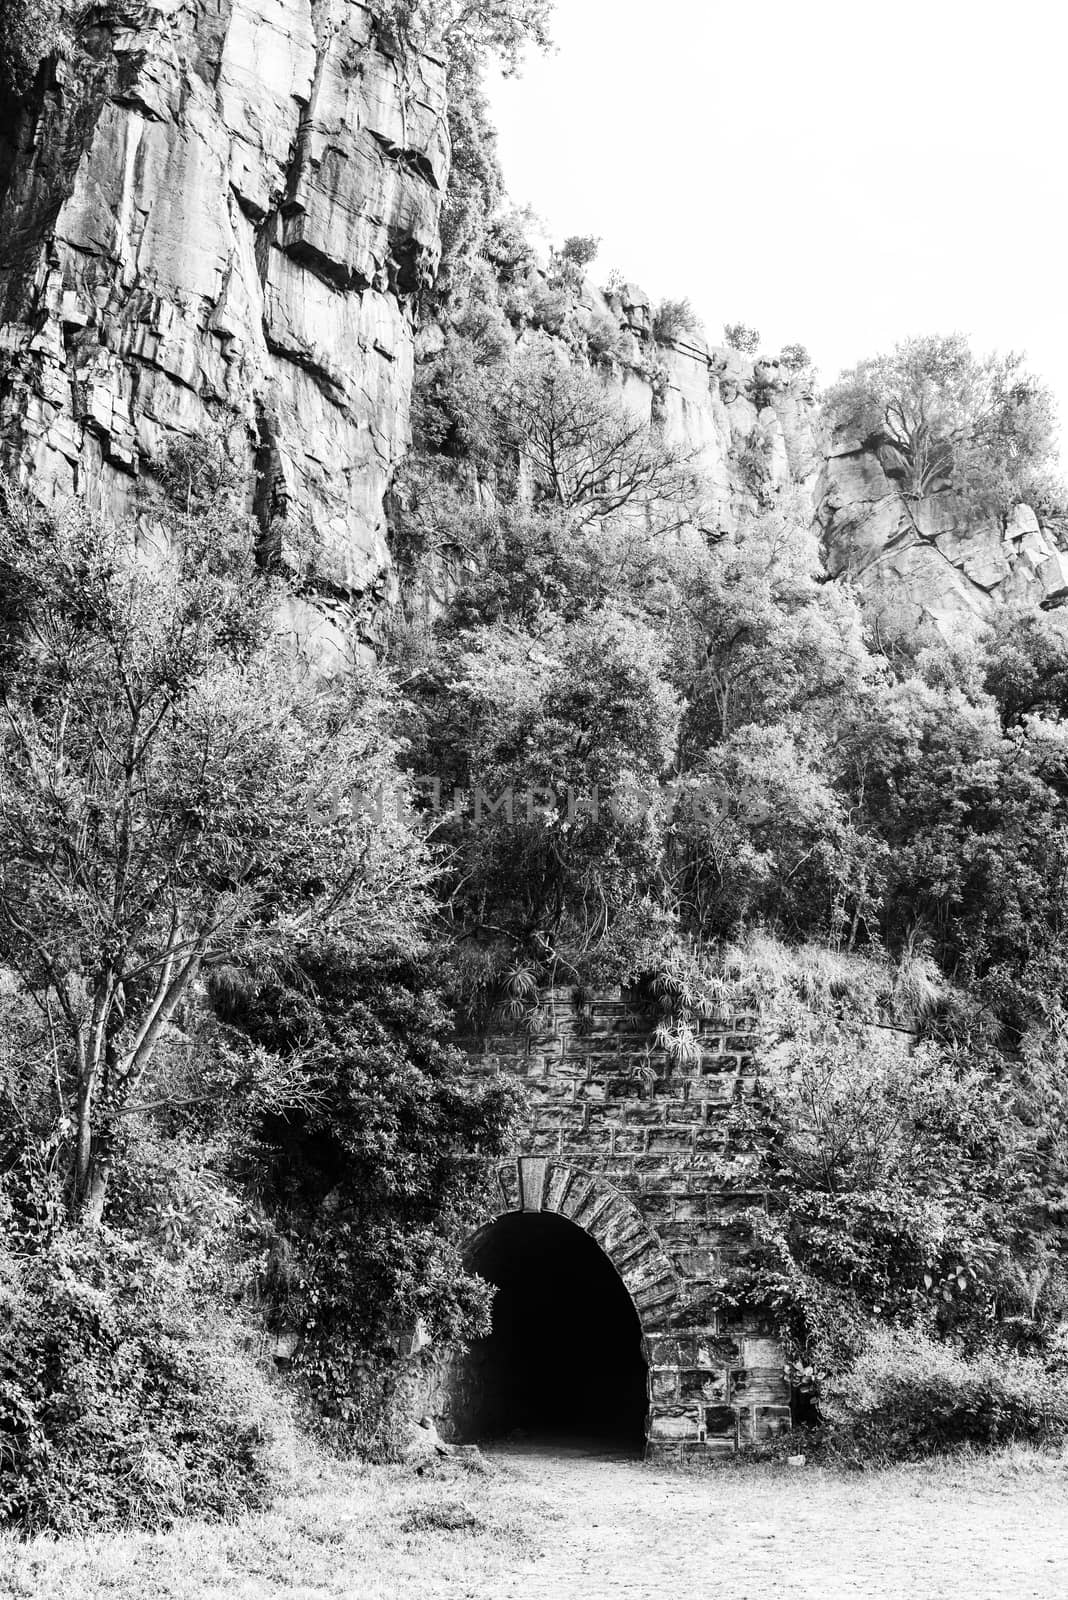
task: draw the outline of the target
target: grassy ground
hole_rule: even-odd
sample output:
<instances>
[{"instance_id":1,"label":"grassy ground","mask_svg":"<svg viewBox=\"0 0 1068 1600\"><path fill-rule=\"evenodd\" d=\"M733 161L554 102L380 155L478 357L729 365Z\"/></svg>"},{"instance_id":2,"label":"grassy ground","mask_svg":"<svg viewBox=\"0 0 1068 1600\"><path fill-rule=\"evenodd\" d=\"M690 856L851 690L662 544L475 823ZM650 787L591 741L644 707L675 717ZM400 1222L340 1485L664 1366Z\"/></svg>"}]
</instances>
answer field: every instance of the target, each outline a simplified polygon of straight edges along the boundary
<instances>
[{"instance_id":1,"label":"grassy ground","mask_svg":"<svg viewBox=\"0 0 1068 1600\"><path fill-rule=\"evenodd\" d=\"M23 1543L0 1537L0 1595L6 1600L273 1600L428 1600L438 1597L592 1600L688 1593L723 1600L889 1600L906 1594L920 1600L1062 1600L1068 1592L1068 1459L1024 1451L858 1475L769 1465L677 1474L568 1452L511 1451L479 1463L434 1462L420 1476L411 1468L342 1466L309 1458L298 1463L292 1486L272 1512L220 1527L191 1523L159 1536L134 1534Z\"/></svg>"}]
</instances>

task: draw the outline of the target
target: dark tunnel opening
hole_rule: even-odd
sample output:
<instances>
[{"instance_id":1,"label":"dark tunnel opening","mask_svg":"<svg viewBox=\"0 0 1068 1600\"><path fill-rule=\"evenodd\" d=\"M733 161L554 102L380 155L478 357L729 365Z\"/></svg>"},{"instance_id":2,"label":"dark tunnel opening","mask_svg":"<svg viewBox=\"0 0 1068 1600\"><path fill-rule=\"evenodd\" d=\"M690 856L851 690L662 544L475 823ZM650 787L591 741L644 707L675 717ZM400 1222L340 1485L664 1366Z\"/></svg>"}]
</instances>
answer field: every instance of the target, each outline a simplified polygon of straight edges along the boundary
<instances>
[{"instance_id":1,"label":"dark tunnel opening","mask_svg":"<svg viewBox=\"0 0 1068 1600\"><path fill-rule=\"evenodd\" d=\"M469 1258L472 1268L495 1286L492 1334L475 1344L465 1361L460 1428L467 1440L519 1437L538 1443L580 1443L614 1452L643 1453L647 1406L647 1374L639 1319L626 1288L606 1255L580 1227L553 1213L512 1213L497 1220L473 1241Z\"/></svg>"}]
</instances>

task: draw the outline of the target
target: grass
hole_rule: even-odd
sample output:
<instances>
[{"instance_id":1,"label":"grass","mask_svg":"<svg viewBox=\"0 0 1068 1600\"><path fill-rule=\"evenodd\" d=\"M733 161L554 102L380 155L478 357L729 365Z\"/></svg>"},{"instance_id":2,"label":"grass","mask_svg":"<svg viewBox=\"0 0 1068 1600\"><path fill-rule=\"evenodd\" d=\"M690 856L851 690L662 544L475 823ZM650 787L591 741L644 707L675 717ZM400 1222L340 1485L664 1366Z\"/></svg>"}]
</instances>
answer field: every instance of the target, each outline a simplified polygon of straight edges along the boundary
<instances>
[{"instance_id":1,"label":"grass","mask_svg":"<svg viewBox=\"0 0 1068 1600\"><path fill-rule=\"evenodd\" d=\"M966 1600L1005 1592L1011 1575L1021 1596L1062 1596L1068 1579L1068 1531L1059 1520L1068 1484L1068 1452L1013 1447L858 1473L764 1462L680 1471L539 1456L430 1460L422 1467L349 1465L307 1453L292 1462L290 1485L271 1511L227 1524L182 1523L164 1535L132 1533L22 1542L0 1534L0 1597L9 1600L322 1600L496 1600L508 1593L591 1595L586 1578L597 1571L624 1577L634 1595L660 1594L665 1581L697 1593L711 1561L722 1576L722 1600L751 1595L755 1571L769 1593L786 1597L817 1592L881 1600L907 1592ZM825 1588L795 1587L799 1570ZM1018 1549L1007 1550L1008 1533L1019 1529ZM1053 1542L1042 1548L1041 1530L1050 1530Z\"/></svg>"},{"instance_id":2,"label":"grass","mask_svg":"<svg viewBox=\"0 0 1068 1600\"><path fill-rule=\"evenodd\" d=\"M528 1494L509 1470L479 1461L431 1461L422 1468L341 1463L308 1454L293 1463L292 1482L272 1510L224 1525L185 1521L164 1534L120 1533L59 1540L41 1537L24 1543L0 1533L0 1598L8 1600L223 1600L264 1600L284 1594L288 1600L396 1600L402 1595L461 1594L470 1582L492 1586L502 1572L537 1557L554 1509Z\"/></svg>"}]
</instances>

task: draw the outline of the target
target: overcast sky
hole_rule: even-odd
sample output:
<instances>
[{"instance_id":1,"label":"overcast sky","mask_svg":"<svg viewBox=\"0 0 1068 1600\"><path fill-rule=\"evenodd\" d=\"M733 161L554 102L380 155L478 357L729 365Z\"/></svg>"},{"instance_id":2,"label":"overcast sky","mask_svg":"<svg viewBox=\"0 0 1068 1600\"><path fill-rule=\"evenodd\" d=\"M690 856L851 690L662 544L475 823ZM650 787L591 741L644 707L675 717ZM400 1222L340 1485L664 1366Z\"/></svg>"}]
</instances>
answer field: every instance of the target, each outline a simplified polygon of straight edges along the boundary
<instances>
[{"instance_id":1,"label":"overcast sky","mask_svg":"<svg viewBox=\"0 0 1068 1600\"><path fill-rule=\"evenodd\" d=\"M514 200L532 204L557 242L573 232L602 237L596 271L618 267L656 298L687 296L715 339L727 320L758 327L765 350L796 341L807 346L825 378L913 333L964 331L979 351L1021 349L1057 394L1064 438L1068 442L1068 239L1064 222L1068 144L1068 13L1062 0L898 1L892 8L834 0L640 0L557 0L555 55L529 59L519 80L491 73L489 86L505 175Z\"/></svg>"}]
</instances>

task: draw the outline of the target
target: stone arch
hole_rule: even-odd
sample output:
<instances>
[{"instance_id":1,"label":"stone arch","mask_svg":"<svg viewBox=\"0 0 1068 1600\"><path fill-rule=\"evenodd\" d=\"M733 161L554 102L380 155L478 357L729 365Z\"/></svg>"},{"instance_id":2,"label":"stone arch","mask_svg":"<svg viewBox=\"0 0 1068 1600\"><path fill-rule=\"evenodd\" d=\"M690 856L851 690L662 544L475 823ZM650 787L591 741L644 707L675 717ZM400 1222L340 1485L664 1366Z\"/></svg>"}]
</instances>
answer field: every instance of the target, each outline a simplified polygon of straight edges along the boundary
<instances>
[{"instance_id":1,"label":"stone arch","mask_svg":"<svg viewBox=\"0 0 1068 1600\"><path fill-rule=\"evenodd\" d=\"M677 1276L660 1238L643 1217L631 1198L598 1174L548 1157L521 1156L497 1165L496 1172L502 1207L470 1241L474 1245L501 1216L517 1212L552 1212L575 1224L591 1237L610 1262L631 1297L645 1338L664 1326L676 1304L679 1292Z\"/></svg>"}]
</instances>

